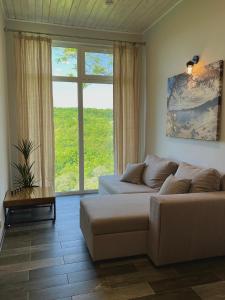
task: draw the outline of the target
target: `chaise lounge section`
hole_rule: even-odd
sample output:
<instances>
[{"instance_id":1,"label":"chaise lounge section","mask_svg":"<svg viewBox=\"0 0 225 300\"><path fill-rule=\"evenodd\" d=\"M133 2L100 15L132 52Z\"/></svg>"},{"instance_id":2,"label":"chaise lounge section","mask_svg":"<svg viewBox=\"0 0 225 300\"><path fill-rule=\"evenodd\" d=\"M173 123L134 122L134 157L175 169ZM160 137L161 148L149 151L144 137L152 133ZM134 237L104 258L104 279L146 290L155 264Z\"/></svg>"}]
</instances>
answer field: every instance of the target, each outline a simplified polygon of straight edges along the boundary
<instances>
[{"instance_id":1,"label":"chaise lounge section","mask_svg":"<svg viewBox=\"0 0 225 300\"><path fill-rule=\"evenodd\" d=\"M118 183L119 178L115 177L114 195L100 195L93 197L87 197L81 200L80 213L80 224L91 256L94 261L143 254L147 254L155 265L159 266L167 264L209 257L225 255L225 205L224 176L218 175L218 171L211 169L208 173L206 169L201 169L190 165L186 166L181 164L175 175L188 177L186 170L189 172L189 177L193 177L192 191L200 191L183 194L160 195L157 187L148 192L132 193L126 192L127 184L123 182ZM104 180L100 179L100 185L103 183L107 193L110 192ZM207 192L200 192L202 187L201 184L206 186ZM195 181L196 174L201 174L200 181ZM124 193L119 193L122 184ZM203 178L208 178L209 182L203 180ZM216 189L212 193L210 189ZM133 184L135 189L137 185Z\"/></svg>"},{"instance_id":2,"label":"chaise lounge section","mask_svg":"<svg viewBox=\"0 0 225 300\"><path fill-rule=\"evenodd\" d=\"M149 231L149 226L150 194L141 193L139 194L124 194L119 196L117 195L110 195L98 196L81 200L80 209L80 225L88 246L89 251L94 261L99 260L136 255L145 254L147 253L147 243Z\"/></svg>"}]
</instances>

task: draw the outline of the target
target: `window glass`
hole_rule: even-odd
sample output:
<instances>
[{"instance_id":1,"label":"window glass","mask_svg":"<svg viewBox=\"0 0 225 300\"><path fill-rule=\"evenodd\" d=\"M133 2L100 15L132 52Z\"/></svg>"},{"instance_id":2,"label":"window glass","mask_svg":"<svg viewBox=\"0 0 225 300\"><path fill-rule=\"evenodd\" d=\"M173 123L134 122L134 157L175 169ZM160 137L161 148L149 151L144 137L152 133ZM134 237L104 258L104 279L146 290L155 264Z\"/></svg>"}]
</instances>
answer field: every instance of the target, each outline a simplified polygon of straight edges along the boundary
<instances>
[{"instance_id":1,"label":"window glass","mask_svg":"<svg viewBox=\"0 0 225 300\"><path fill-rule=\"evenodd\" d=\"M77 76L77 49L73 48L56 47L52 47L52 70L53 76L60 76L73 77Z\"/></svg>"},{"instance_id":2,"label":"window glass","mask_svg":"<svg viewBox=\"0 0 225 300\"><path fill-rule=\"evenodd\" d=\"M99 176L113 174L114 172L113 136L113 84L101 84L91 83L83 86L83 118L84 138L83 136L84 144L84 189L87 190L98 189L98 180Z\"/></svg>"},{"instance_id":3,"label":"window glass","mask_svg":"<svg viewBox=\"0 0 225 300\"><path fill-rule=\"evenodd\" d=\"M112 76L113 74L113 55L108 53L87 52L86 52L85 53L85 74L87 75L91 75Z\"/></svg>"},{"instance_id":4,"label":"window glass","mask_svg":"<svg viewBox=\"0 0 225 300\"><path fill-rule=\"evenodd\" d=\"M85 191L98 189L98 180L99 176L106 175L114 173L113 120L113 54L106 52L104 48L98 50L88 47L67 48L59 46L52 47L53 98L55 139L55 186L56 192L63 193L74 191ZM80 74L76 66L81 66L85 74Z\"/></svg>"},{"instance_id":5,"label":"window glass","mask_svg":"<svg viewBox=\"0 0 225 300\"><path fill-rule=\"evenodd\" d=\"M79 190L79 159L78 128L78 106L77 87L77 83L69 82L53 82L54 125L55 129L55 184L56 192L63 192L74 191Z\"/></svg>"}]
</instances>

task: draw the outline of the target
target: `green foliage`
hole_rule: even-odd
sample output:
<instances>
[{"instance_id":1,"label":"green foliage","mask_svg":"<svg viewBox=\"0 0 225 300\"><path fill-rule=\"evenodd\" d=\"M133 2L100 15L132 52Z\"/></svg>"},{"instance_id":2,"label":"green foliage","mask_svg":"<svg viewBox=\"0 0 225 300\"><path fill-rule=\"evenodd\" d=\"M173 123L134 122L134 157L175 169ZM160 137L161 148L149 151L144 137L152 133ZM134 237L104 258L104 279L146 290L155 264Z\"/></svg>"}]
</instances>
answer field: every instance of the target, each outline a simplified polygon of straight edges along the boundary
<instances>
[{"instance_id":1,"label":"green foliage","mask_svg":"<svg viewBox=\"0 0 225 300\"><path fill-rule=\"evenodd\" d=\"M87 73L87 74L96 75L108 75L109 71L112 67L113 62L111 58L113 56L110 54L103 54L104 56L108 58L106 62L103 62L100 57L101 53L86 52L85 61L85 69ZM73 59L74 59L74 66L72 68L73 70L77 70L77 59L75 59L77 56L77 49L73 48L63 48L63 55L60 56L56 58L57 63L64 63L68 64L72 58ZM67 77L68 76L74 77L73 73L67 73Z\"/></svg>"},{"instance_id":2,"label":"green foliage","mask_svg":"<svg viewBox=\"0 0 225 300\"><path fill-rule=\"evenodd\" d=\"M95 75L100 75L106 73L107 69L106 68L101 62L100 58L96 56L91 53L87 53L86 55L85 64L85 68L88 73L90 72L91 73Z\"/></svg>"},{"instance_id":3,"label":"green foliage","mask_svg":"<svg viewBox=\"0 0 225 300\"><path fill-rule=\"evenodd\" d=\"M33 142L27 139L21 139L23 140L19 141L18 145L14 145L14 146L23 156L26 162L28 161L30 155L36 148L33 143Z\"/></svg>"},{"instance_id":4,"label":"green foliage","mask_svg":"<svg viewBox=\"0 0 225 300\"><path fill-rule=\"evenodd\" d=\"M113 145L113 111L110 109L104 109L84 108L83 118L84 116L84 184L86 190L98 188L98 177L101 175L112 174L114 170ZM79 160L78 127L78 113L77 108L54 108L55 133L56 169L56 177L55 181L56 187L56 191L61 192L70 191L79 189Z\"/></svg>"},{"instance_id":5,"label":"green foliage","mask_svg":"<svg viewBox=\"0 0 225 300\"><path fill-rule=\"evenodd\" d=\"M64 55L57 58L57 62L60 62L67 63L70 58L73 58L77 56L77 49L73 48L63 48Z\"/></svg>"},{"instance_id":6,"label":"green foliage","mask_svg":"<svg viewBox=\"0 0 225 300\"><path fill-rule=\"evenodd\" d=\"M32 168L34 164L34 162L30 163L29 158L32 152L37 149L32 141L31 141L27 139L21 139L23 140L19 141L18 145L14 145L14 146L22 155L24 162L22 163L13 163L14 168L18 171L18 175L15 180L16 187L23 188L35 187L35 178L33 173L32 172Z\"/></svg>"}]
</instances>

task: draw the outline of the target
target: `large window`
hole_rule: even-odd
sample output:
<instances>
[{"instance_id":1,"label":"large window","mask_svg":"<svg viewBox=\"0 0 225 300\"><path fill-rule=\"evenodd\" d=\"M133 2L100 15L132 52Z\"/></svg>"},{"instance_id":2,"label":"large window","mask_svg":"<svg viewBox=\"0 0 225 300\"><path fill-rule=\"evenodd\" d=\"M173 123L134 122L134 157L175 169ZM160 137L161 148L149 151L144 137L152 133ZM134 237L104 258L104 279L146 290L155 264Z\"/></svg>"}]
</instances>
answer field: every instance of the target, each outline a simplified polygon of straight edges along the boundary
<instances>
[{"instance_id":1,"label":"large window","mask_svg":"<svg viewBox=\"0 0 225 300\"><path fill-rule=\"evenodd\" d=\"M57 192L80 192L98 189L98 177L102 175L113 174L114 170L113 139L113 57L111 49L107 49L87 47L71 47L53 46L52 51L53 90L54 110L55 136L55 183Z\"/></svg>"}]
</instances>

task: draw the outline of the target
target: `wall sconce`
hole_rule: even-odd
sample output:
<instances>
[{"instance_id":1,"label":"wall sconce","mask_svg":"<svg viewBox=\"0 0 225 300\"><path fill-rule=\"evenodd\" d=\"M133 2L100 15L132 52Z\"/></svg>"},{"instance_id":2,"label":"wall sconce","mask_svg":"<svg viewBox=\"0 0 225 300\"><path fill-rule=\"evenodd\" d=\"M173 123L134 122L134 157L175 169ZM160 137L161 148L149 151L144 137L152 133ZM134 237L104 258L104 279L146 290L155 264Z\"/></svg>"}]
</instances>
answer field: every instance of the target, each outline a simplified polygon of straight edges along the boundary
<instances>
[{"instance_id":1,"label":"wall sconce","mask_svg":"<svg viewBox=\"0 0 225 300\"><path fill-rule=\"evenodd\" d=\"M195 63L196 65L199 61L199 55L198 57L197 55L193 57L192 60L188 61L186 65L187 67L187 72L190 76L192 74L192 70Z\"/></svg>"}]
</instances>

